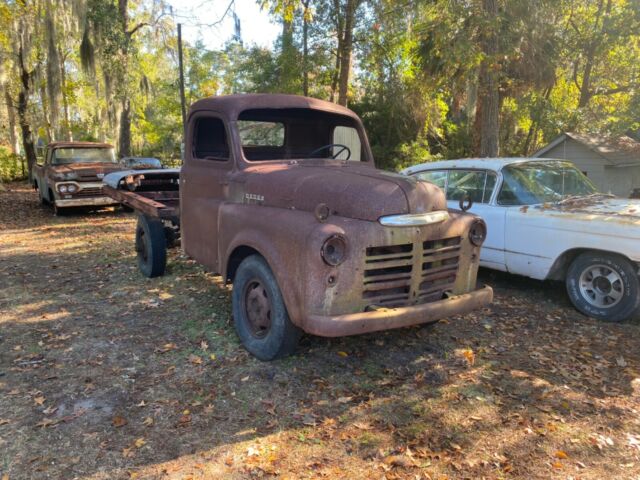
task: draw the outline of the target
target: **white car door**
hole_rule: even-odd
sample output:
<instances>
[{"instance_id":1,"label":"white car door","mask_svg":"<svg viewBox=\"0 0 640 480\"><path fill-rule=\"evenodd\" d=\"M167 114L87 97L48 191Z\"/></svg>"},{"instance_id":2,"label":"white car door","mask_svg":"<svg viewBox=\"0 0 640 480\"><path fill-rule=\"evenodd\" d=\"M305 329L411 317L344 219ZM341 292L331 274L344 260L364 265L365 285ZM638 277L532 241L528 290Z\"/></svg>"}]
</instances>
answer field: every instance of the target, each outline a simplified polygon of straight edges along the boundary
<instances>
[{"instance_id":1,"label":"white car door","mask_svg":"<svg viewBox=\"0 0 640 480\"><path fill-rule=\"evenodd\" d=\"M487 225L487 238L481 249L480 264L485 267L499 270L506 271L505 252L505 229L506 209L491 203L497 177L494 172L483 170L474 170L452 169L450 170L436 170L419 172L415 176L421 180L428 181L437 185L445 191L447 198L447 204L449 209L460 209L460 199L467 196L472 200L473 204L469 211L483 218Z\"/></svg>"}]
</instances>

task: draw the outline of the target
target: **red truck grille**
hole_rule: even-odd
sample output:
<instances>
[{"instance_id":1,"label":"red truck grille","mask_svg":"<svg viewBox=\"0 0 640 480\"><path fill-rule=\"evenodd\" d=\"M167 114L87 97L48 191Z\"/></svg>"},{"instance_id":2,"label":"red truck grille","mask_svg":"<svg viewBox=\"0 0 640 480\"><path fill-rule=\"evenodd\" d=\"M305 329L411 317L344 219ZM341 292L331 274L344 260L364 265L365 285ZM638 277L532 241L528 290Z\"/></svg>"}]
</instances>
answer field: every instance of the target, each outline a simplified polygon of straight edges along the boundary
<instances>
[{"instance_id":1,"label":"red truck grille","mask_svg":"<svg viewBox=\"0 0 640 480\"><path fill-rule=\"evenodd\" d=\"M461 237L452 237L444 239L426 241L421 243L374 247L370 247L366 249L363 289L363 297L370 305L385 306L389 307L432 302L442 299L445 293L453 288L458 270Z\"/></svg>"},{"instance_id":2,"label":"red truck grille","mask_svg":"<svg viewBox=\"0 0 640 480\"><path fill-rule=\"evenodd\" d=\"M105 195L103 193L103 189L100 187L89 187L87 188L83 188L76 193L75 192L75 197L93 197Z\"/></svg>"}]
</instances>

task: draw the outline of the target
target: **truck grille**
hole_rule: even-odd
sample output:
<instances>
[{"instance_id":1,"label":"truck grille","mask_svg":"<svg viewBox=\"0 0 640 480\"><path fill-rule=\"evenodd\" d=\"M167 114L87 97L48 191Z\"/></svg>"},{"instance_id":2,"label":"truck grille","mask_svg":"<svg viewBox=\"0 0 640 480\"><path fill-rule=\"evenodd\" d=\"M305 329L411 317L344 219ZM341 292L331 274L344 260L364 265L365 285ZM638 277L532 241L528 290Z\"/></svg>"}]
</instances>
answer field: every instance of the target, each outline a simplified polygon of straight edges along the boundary
<instances>
[{"instance_id":1,"label":"truck grille","mask_svg":"<svg viewBox=\"0 0 640 480\"><path fill-rule=\"evenodd\" d=\"M458 272L461 237L450 238L389 246L370 247L366 249L363 289L363 298L371 305L385 306L389 307L432 302L442 299L445 293L453 288Z\"/></svg>"},{"instance_id":2,"label":"truck grille","mask_svg":"<svg viewBox=\"0 0 640 480\"><path fill-rule=\"evenodd\" d=\"M77 197L91 197L102 196L103 194L103 189L100 187L86 187L88 188L83 188L78 191L75 195Z\"/></svg>"}]
</instances>

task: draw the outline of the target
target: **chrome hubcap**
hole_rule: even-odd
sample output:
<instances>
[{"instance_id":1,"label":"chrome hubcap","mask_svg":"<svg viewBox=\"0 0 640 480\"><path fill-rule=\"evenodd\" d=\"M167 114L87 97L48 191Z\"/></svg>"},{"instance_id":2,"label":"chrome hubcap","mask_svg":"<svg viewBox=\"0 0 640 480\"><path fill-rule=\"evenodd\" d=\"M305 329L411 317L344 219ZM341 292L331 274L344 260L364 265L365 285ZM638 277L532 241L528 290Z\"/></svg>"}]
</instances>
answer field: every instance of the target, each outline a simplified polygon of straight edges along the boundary
<instances>
[{"instance_id":1,"label":"chrome hubcap","mask_svg":"<svg viewBox=\"0 0 640 480\"><path fill-rule=\"evenodd\" d=\"M624 291L624 283L622 277L615 271L606 265L598 264L586 268L581 274L579 282L581 295L590 305L600 308L610 308L618 304L622 299Z\"/></svg>"}]
</instances>

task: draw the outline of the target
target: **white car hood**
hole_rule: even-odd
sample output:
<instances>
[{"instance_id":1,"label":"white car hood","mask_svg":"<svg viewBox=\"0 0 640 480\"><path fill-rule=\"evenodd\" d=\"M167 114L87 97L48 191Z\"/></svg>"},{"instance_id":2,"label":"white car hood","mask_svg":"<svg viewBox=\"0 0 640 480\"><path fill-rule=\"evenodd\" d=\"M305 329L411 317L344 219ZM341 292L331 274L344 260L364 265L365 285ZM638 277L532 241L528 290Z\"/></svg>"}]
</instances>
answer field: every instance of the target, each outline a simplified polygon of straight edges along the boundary
<instances>
[{"instance_id":1,"label":"white car hood","mask_svg":"<svg viewBox=\"0 0 640 480\"><path fill-rule=\"evenodd\" d=\"M578 197L566 200L558 203L537 205L534 208L552 213L565 213L576 219L593 220L604 220L608 218L617 222L623 223L640 224L640 199L627 199L614 197L598 196L591 196L589 197Z\"/></svg>"}]
</instances>

